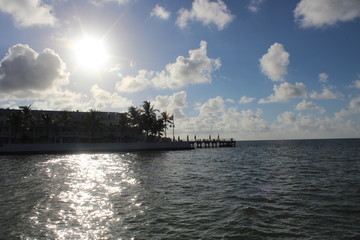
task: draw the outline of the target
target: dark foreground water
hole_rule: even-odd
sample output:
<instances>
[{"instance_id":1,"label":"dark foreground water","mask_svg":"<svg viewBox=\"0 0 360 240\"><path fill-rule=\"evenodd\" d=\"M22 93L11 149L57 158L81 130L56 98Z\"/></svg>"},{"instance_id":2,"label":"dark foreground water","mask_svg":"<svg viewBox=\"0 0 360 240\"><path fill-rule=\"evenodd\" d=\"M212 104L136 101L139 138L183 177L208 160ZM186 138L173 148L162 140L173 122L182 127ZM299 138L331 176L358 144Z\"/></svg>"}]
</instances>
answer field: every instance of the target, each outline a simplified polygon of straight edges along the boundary
<instances>
[{"instance_id":1,"label":"dark foreground water","mask_svg":"<svg viewBox=\"0 0 360 240\"><path fill-rule=\"evenodd\" d=\"M7 239L360 239L360 140L310 140L306 141L277 141L239 142L235 148L200 149L189 151L178 151L120 154L84 154L62 155L0 156L0 239Z\"/></svg>"}]
</instances>

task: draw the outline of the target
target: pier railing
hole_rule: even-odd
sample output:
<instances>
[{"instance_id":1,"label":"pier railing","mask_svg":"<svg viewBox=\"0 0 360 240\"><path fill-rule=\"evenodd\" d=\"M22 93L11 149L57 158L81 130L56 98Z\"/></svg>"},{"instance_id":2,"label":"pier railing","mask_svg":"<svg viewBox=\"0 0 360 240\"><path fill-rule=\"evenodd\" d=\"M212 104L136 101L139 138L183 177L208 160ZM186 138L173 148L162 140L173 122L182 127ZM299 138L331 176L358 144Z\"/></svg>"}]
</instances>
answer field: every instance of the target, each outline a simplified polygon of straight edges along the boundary
<instances>
[{"instance_id":1,"label":"pier railing","mask_svg":"<svg viewBox=\"0 0 360 240\"><path fill-rule=\"evenodd\" d=\"M236 142L235 140L231 138L232 139L202 139L198 140L188 141L194 149L195 148L207 148L226 147L236 147Z\"/></svg>"}]
</instances>

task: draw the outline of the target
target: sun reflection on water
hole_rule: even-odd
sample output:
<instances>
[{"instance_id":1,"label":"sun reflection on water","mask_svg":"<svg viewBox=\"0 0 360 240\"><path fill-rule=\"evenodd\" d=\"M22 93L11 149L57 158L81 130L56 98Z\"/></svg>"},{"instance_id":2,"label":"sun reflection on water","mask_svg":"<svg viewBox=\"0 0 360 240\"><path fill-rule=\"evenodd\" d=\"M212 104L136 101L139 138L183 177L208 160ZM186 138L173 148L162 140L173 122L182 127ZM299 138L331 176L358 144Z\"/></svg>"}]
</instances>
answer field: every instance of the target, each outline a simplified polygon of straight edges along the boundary
<instances>
[{"instance_id":1,"label":"sun reflection on water","mask_svg":"<svg viewBox=\"0 0 360 240\"><path fill-rule=\"evenodd\" d=\"M45 235L50 238L63 239L105 239L112 238L110 228L122 221L121 216L117 211L113 199L121 199L122 190L137 184L137 180L133 176L132 172L129 168L129 162L124 160L120 155L104 154L93 155L91 154L81 154L79 155L67 155L44 162L42 167L51 182L51 189L47 189L48 193L47 199L39 202L35 205L33 213L29 220L36 226L42 228ZM133 195L127 203L129 208L142 206L137 199L137 195Z\"/></svg>"}]
</instances>

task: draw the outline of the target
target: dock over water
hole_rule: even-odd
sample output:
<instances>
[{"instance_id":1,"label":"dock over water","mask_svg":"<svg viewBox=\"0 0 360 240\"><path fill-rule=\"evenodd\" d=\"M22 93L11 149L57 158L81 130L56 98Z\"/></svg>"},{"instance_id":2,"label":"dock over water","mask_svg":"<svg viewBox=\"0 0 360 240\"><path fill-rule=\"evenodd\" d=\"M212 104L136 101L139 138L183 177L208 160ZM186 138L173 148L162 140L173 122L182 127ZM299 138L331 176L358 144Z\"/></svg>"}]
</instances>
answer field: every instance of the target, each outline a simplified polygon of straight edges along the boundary
<instances>
[{"instance_id":1,"label":"dock over water","mask_svg":"<svg viewBox=\"0 0 360 240\"><path fill-rule=\"evenodd\" d=\"M217 139L210 140L208 139L203 139L201 140L187 141L191 144L192 148L208 148L227 147L236 147L236 141L232 139L228 140L222 139L223 140Z\"/></svg>"}]
</instances>

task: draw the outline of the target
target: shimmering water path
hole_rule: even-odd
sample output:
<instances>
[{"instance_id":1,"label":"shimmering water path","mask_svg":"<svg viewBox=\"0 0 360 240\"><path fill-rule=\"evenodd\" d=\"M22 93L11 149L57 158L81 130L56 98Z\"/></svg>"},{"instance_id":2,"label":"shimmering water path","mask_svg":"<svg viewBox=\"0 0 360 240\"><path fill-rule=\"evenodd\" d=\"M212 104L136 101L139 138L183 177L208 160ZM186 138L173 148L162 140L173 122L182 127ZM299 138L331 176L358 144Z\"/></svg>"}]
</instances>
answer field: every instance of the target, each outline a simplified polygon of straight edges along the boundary
<instances>
[{"instance_id":1,"label":"shimmering water path","mask_svg":"<svg viewBox=\"0 0 360 240\"><path fill-rule=\"evenodd\" d=\"M280 141L238 142L236 148L199 149L188 151L178 151L120 154L89 154L10 156L0 156L0 236L4 239L360 239L360 140L309 140L307 141Z\"/></svg>"}]
</instances>

